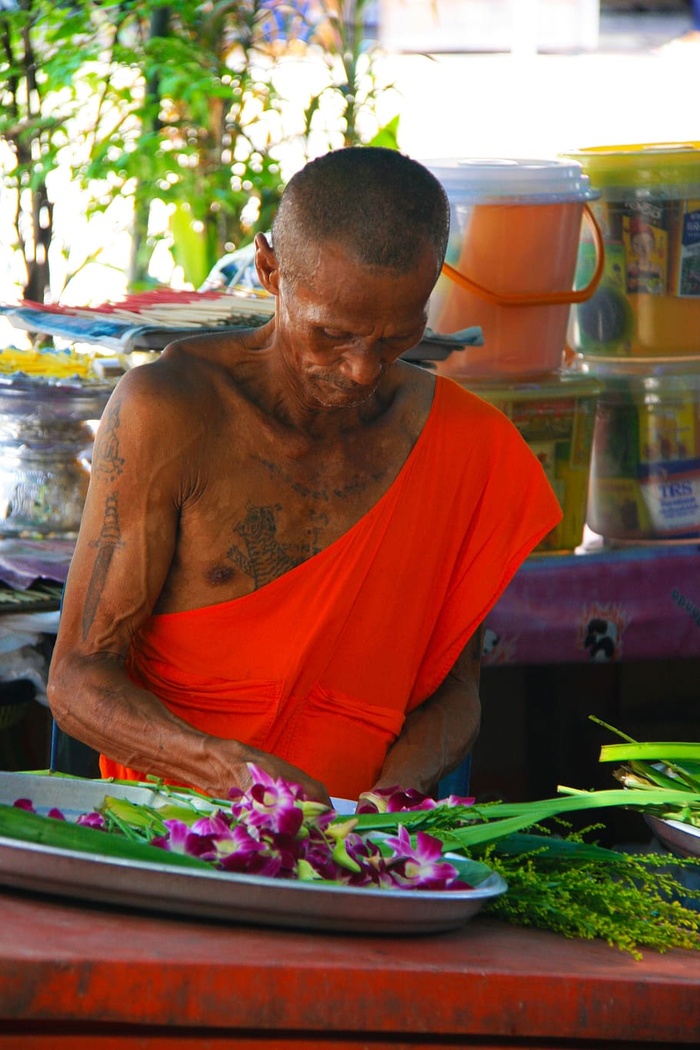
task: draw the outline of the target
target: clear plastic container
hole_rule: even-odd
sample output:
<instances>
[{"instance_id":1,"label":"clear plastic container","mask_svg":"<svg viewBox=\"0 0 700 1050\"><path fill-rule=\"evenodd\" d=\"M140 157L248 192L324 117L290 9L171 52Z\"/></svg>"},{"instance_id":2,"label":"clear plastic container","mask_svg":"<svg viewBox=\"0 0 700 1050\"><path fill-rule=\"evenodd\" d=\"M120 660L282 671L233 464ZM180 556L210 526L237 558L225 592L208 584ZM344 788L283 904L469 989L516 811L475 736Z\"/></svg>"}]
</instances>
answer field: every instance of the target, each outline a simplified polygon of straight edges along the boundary
<instances>
[{"instance_id":1,"label":"clear plastic container","mask_svg":"<svg viewBox=\"0 0 700 1050\"><path fill-rule=\"evenodd\" d=\"M77 381L54 382L40 378L1 376L0 381L0 537L19 536L39 537L56 535L67 536L77 535L89 481L90 457L94 434L89 422L99 420L113 386L92 383L83 385Z\"/></svg>"},{"instance_id":2,"label":"clear plastic container","mask_svg":"<svg viewBox=\"0 0 700 1050\"><path fill-rule=\"evenodd\" d=\"M562 367L570 302L584 299L592 292L598 277L595 270L590 289L572 291L584 208L596 196L580 163L560 160L474 159L425 162L445 188L451 207L451 230L445 266L431 298L428 326L437 333L449 334L474 325L482 327L485 345L453 354L437 366L440 373L456 377L499 378L545 374Z\"/></svg>"},{"instance_id":3,"label":"clear plastic container","mask_svg":"<svg viewBox=\"0 0 700 1050\"><path fill-rule=\"evenodd\" d=\"M591 206L603 235L605 247L604 273L596 293L586 302L572 307L568 337L571 350L584 356L633 360L659 357L692 356L700 354L700 142L592 147L565 154L581 163L602 197ZM584 238L579 254L576 281L585 281L595 265L594 245Z\"/></svg>"},{"instance_id":4,"label":"clear plastic container","mask_svg":"<svg viewBox=\"0 0 700 1050\"><path fill-rule=\"evenodd\" d=\"M601 383L594 429L588 504L586 518L589 528L606 539L626 543L644 542L695 543L700 539L700 356L680 362L637 365L628 362L613 364L592 361L589 365Z\"/></svg>"},{"instance_id":5,"label":"clear plastic container","mask_svg":"<svg viewBox=\"0 0 700 1050\"><path fill-rule=\"evenodd\" d=\"M541 552L572 551L581 543L586 514L592 441L596 406L600 383L594 378L560 371L535 382L484 382L473 380L459 380L460 384L495 406L511 419L541 463L562 507L563 519L540 543L536 549Z\"/></svg>"}]
</instances>

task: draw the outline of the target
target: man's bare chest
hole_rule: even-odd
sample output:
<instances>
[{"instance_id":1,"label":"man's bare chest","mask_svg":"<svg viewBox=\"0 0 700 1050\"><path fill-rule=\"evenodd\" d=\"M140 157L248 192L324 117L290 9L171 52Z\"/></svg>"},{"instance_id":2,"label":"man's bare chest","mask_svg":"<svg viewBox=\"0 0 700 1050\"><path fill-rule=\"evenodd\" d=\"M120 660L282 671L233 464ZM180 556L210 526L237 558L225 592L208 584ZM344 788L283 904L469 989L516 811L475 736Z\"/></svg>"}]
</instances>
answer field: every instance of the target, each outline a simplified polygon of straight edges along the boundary
<instances>
[{"instance_id":1,"label":"man's bare chest","mask_svg":"<svg viewBox=\"0 0 700 1050\"><path fill-rule=\"evenodd\" d=\"M411 450L407 437L401 441L358 443L359 447L294 456L263 442L239 454L221 457L207 468L207 478L196 499L182 509L179 543L171 583L177 589L180 579L196 590L202 601L225 601L257 590L324 550L360 521L388 491Z\"/></svg>"}]
</instances>

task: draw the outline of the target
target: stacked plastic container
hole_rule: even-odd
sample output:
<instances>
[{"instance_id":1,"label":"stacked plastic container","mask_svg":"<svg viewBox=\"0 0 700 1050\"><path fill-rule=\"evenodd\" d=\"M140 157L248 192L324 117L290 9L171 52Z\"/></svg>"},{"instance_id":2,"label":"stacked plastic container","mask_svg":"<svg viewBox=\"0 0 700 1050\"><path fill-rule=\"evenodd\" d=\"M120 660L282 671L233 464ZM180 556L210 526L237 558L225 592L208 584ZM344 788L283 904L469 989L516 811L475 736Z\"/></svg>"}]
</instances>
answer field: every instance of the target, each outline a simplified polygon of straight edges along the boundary
<instances>
[{"instance_id":1,"label":"stacked plastic container","mask_svg":"<svg viewBox=\"0 0 700 1050\"><path fill-rule=\"evenodd\" d=\"M580 162L600 196L592 206L604 238L604 272L595 294L586 302L572 307L568 339L576 370L601 382L594 430L587 518L588 526L611 546L650 544L697 543L700 538L700 143L664 144L588 148L566 156ZM596 253L592 241L580 247L576 279L583 280L591 273Z\"/></svg>"},{"instance_id":2,"label":"stacked plastic container","mask_svg":"<svg viewBox=\"0 0 700 1050\"><path fill-rule=\"evenodd\" d=\"M581 543L586 512L592 440L599 380L570 367L566 360L566 333L572 304L584 304L594 292L603 271L602 236L587 206L600 194L592 188L582 165L577 160L532 160L507 158L434 161L427 164L447 191L451 209L451 230L445 266L432 297L428 325L435 333L450 334L475 324L483 329L483 346L470 346L449 355L436 368L495 405L512 419L542 464L563 508L563 522L539 544L539 551L570 551ZM573 292L584 216L591 231L595 262L584 287Z\"/></svg>"}]
</instances>

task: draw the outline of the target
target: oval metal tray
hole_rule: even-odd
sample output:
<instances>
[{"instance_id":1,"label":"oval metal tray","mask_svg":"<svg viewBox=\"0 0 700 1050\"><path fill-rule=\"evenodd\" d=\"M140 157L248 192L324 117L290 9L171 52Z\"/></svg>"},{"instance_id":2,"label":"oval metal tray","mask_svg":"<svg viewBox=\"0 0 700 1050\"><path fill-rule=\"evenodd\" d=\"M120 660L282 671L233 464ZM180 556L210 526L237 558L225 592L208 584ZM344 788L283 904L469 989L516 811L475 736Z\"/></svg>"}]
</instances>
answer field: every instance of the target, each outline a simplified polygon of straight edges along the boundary
<instances>
[{"instance_id":1,"label":"oval metal tray","mask_svg":"<svg viewBox=\"0 0 700 1050\"><path fill-rule=\"evenodd\" d=\"M192 869L180 869L154 863L110 858L28 843L0 835L0 885L92 902L158 911L172 915L311 930L380 934L414 934L436 932L457 928L477 914L486 901L507 891L505 879L477 861L467 875L475 888L468 890L396 890L323 884ZM12 805L19 798L30 798L40 814L55 805L69 819L95 809L108 794L156 806L162 799L147 788L24 773L0 773L0 803Z\"/></svg>"}]
</instances>

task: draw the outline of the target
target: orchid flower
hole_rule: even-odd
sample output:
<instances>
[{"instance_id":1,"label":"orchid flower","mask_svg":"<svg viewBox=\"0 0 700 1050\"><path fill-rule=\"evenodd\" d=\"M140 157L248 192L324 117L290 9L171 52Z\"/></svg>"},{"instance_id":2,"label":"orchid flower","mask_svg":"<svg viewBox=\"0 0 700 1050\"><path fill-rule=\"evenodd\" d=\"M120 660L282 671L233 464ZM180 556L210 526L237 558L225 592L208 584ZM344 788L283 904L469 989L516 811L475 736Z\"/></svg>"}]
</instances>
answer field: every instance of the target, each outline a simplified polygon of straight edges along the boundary
<instances>
[{"instance_id":1,"label":"orchid flower","mask_svg":"<svg viewBox=\"0 0 700 1050\"><path fill-rule=\"evenodd\" d=\"M457 869L449 862L441 860L442 845L439 840L421 831L416 832L416 846L412 845L409 833L405 826L401 825L398 830L398 835L387 837L383 842L396 853L389 866L392 879L395 885L407 888L440 889L448 888L458 877Z\"/></svg>"},{"instance_id":2,"label":"orchid flower","mask_svg":"<svg viewBox=\"0 0 700 1050\"><path fill-rule=\"evenodd\" d=\"M407 811L432 809L437 806L437 802L430 797L423 794L414 788L403 789L397 786L386 788L376 788L371 791L363 793L357 808L357 813L391 813Z\"/></svg>"},{"instance_id":3,"label":"orchid flower","mask_svg":"<svg viewBox=\"0 0 700 1050\"><path fill-rule=\"evenodd\" d=\"M95 811L89 813L79 815L76 821L77 824L103 830L106 826L106 821L102 814Z\"/></svg>"},{"instance_id":4,"label":"orchid flower","mask_svg":"<svg viewBox=\"0 0 700 1050\"><path fill-rule=\"evenodd\" d=\"M254 779L253 785L246 793L237 788L231 789L230 794L232 801L231 811L235 820L245 822L248 826L294 837L301 828L305 815L298 804L304 796L299 785L287 783L281 778L274 778L252 763L248 763L248 767Z\"/></svg>"},{"instance_id":5,"label":"orchid flower","mask_svg":"<svg viewBox=\"0 0 700 1050\"><path fill-rule=\"evenodd\" d=\"M231 824L223 814L216 813L196 820L191 826L180 820L166 820L167 835L154 838L151 844L165 849L187 854L212 863L220 869L232 872L262 875L273 877L282 874L284 868L294 866L282 851L259 839L255 833L255 829L250 829L243 824Z\"/></svg>"}]
</instances>

